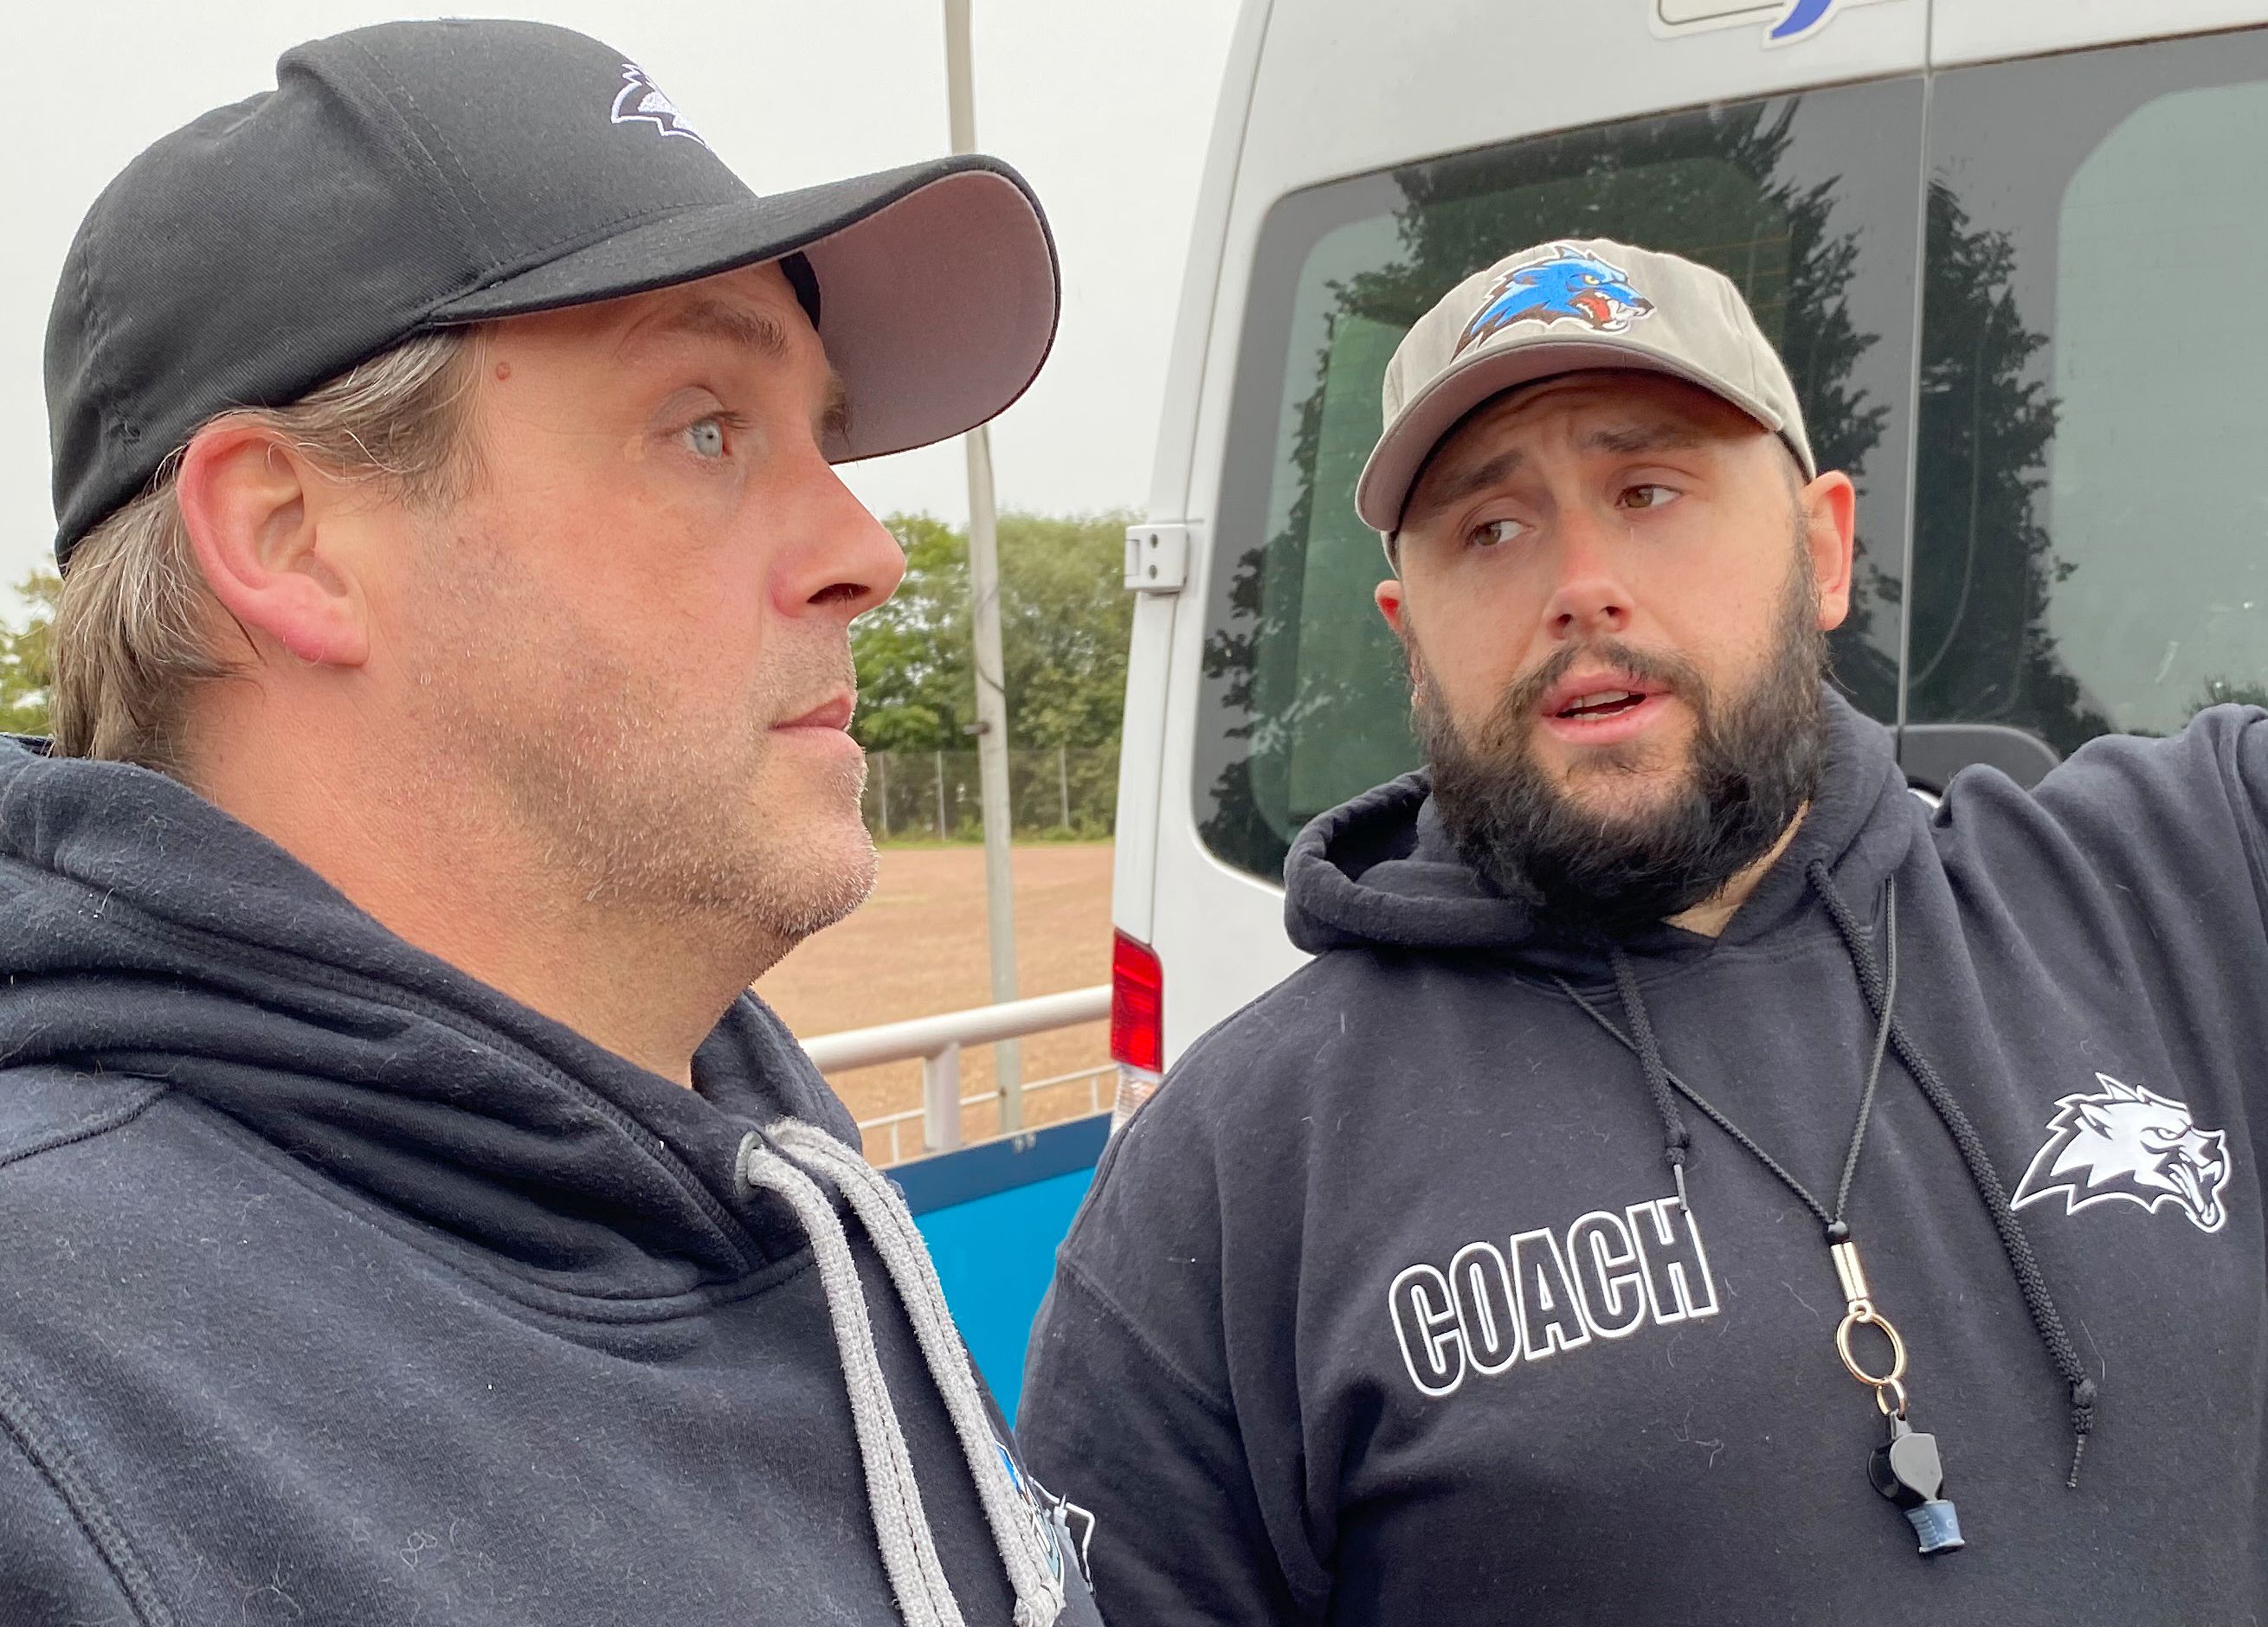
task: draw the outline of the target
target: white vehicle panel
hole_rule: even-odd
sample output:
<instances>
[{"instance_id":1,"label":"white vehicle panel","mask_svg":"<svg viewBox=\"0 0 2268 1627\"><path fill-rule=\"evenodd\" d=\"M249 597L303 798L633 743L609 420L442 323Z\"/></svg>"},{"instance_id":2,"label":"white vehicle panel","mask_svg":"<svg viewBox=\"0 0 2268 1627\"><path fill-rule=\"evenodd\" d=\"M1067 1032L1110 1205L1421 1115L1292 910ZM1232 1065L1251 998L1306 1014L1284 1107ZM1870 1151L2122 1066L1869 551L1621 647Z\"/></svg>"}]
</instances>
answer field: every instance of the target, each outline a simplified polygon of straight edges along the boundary
<instances>
[{"instance_id":1,"label":"white vehicle panel","mask_svg":"<svg viewBox=\"0 0 2268 1627\"><path fill-rule=\"evenodd\" d=\"M1927 0L1841 0L1815 33L1794 44L1769 48L1763 23L1708 28L1665 39L1657 33L1659 0L1583 0L1580 5L1548 5L1537 0L1445 0L1383 8L1372 0L1289 0L1275 8L1262 55L1237 190L1240 217L1300 187L1410 160L1647 113L1918 70L1926 60ZM1699 16L1722 1L1687 0L1683 11Z\"/></svg>"},{"instance_id":2,"label":"white vehicle panel","mask_svg":"<svg viewBox=\"0 0 2268 1627\"><path fill-rule=\"evenodd\" d=\"M1241 155L1253 84L1270 11L1270 0L1248 0L1233 33L1187 254L1150 494L1150 518L1164 523L1185 519L1196 412L1221 269L1222 250Z\"/></svg>"},{"instance_id":3,"label":"white vehicle panel","mask_svg":"<svg viewBox=\"0 0 2268 1627\"><path fill-rule=\"evenodd\" d=\"M1188 519L1190 464L1211 318L1249 99L1269 11L1268 0L1248 0L1232 37L1187 255L1174 348L1169 361L1149 504L1149 518L1167 524ZM1176 688L1192 690L1193 683L1173 683L1174 624L1200 622L1201 613L1177 615L1181 603L1201 604L1201 596L1143 594L1136 604L1130 647L1114 847L1113 925L1145 944L1152 942L1160 781L1167 710ZM1205 556L1200 544L1187 561L1191 573L1203 571Z\"/></svg>"},{"instance_id":4,"label":"white vehicle panel","mask_svg":"<svg viewBox=\"0 0 2268 1627\"><path fill-rule=\"evenodd\" d=\"M2268 6L2260 0L1935 0L1931 60L1940 66L2103 45L2127 40L2268 23Z\"/></svg>"}]
</instances>

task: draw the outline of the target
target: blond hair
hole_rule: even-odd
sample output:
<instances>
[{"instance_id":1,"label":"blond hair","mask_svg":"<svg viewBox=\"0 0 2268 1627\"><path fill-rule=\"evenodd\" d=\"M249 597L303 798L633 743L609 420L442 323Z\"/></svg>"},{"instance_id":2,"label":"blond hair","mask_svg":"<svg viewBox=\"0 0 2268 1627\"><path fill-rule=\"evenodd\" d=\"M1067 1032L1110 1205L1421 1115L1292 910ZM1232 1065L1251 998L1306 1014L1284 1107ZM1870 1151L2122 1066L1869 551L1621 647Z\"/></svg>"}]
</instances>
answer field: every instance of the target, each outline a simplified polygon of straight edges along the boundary
<instances>
[{"instance_id":1,"label":"blond hair","mask_svg":"<svg viewBox=\"0 0 2268 1627\"><path fill-rule=\"evenodd\" d=\"M53 625L50 706L54 755L129 762L179 776L184 708L195 686L237 671L214 644L212 623L217 608L196 563L177 498L176 478L183 447L166 460L143 491L91 530L70 554ZM463 494L478 473L468 416L480 330L460 328L419 335L351 368L289 406L225 415L265 429L336 478L379 484L405 504L441 507Z\"/></svg>"}]
</instances>

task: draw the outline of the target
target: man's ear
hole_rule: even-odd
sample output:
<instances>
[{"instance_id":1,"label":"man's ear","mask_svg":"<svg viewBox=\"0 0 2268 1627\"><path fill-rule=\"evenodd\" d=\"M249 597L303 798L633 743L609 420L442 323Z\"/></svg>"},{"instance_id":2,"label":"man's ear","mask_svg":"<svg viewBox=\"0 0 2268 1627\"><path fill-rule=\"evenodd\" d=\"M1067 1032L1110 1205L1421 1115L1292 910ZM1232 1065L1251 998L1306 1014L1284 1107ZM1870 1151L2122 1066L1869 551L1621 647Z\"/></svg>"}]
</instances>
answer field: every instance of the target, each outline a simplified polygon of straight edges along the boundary
<instances>
[{"instance_id":1,"label":"man's ear","mask_svg":"<svg viewBox=\"0 0 2268 1627\"><path fill-rule=\"evenodd\" d=\"M1819 628L1829 632L1840 626L1849 612L1855 537L1855 490L1849 475L1840 471L1826 471L1801 488L1797 497L1805 528L1805 541L1819 607Z\"/></svg>"},{"instance_id":2,"label":"man's ear","mask_svg":"<svg viewBox=\"0 0 2268 1627\"><path fill-rule=\"evenodd\" d=\"M1378 584L1374 591L1374 600L1390 629L1399 637L1403 635L1404 586L1398 578L1389 578Z\"/></svg>"},{"instance_id":3,"label":"man's ear","mask_svg":"<svg viewBox=\"0 0 2268 1627\"><path fill-rule=\"evenodd\" d=\"M341 488L280 438L254 420L222 420L200 430L185 451L176 477L176 497L195 556L210 591L264 658L278 648L308 664L357 667L368 659L370 642L364 598L351 574L324 546L323 523L336 509Z\"/></svg>"}]
</instances>

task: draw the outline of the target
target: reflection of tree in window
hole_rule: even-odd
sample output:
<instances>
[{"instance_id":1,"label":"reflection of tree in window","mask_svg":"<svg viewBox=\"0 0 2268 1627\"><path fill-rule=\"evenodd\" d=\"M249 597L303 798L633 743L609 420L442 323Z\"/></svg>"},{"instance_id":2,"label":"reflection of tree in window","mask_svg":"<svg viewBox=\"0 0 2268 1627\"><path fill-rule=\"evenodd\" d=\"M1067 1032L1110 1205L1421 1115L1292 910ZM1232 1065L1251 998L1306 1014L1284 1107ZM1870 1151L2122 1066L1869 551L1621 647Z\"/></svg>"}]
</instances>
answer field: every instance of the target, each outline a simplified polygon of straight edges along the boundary
<instances>
[{"instance_id":1,"label":"reflection of tree in window","mask_svg":"<svg viewBox=\"0 0 2268 1627\"><path fill-rule=\"evenodd\" d=\"M2249 705L2268 709L2268 682L2239 681L2219 677L2206 680L2198 695L2185 710L2192 713L2213 705L2226 704Z\"/></svg>"},{"instance_id":2,"label":"reflection of tree in window","mask_svg":"<svg viewBox=\"0 0 2268 1627\"><path fill-rule=\"evenodd\" d=\"M1323 549L1376 548L1352 513L1351 485L1378 423L1377 385L1395 340L1455 283L1519 247L1555 238L1604 237L1684 254L1726 273L1741 288L1789 365L1821 467L1848 470L1860 483L1889 413L1852 382L1854 365L1877 336L1855 331L1845 297L1859 253L1856 232L1830 229L1837 179L1801 185L1786 163L1800 98L1574 133L1413 167L1396 175L1408 202L1394 217L1399 257L1329 284L1326 335L1292 423L1289 498L1278 532L1237 561L1224 617L1205 646L1204 668L1214 704L1241 718L1224 732L1246 747L1219 772L1203 834L1215 850L1272 868L1298 824L1335 801L1415 762L1396 646L1377 615L1344 593L1305 619L1302 601ZM1897 675L1874 618L1896 615L1897 578L1867 560L1863 538L1851 618L1832 641L1838 681L1871 713L1895 716Z\"/></svg>"},{"instance_id":3,"label":"reflection of tree in window","mask_svg":"<svg viewBox=\"0 0 2268 1627\"><path fill-rule=\"evenodd\" d=\"M1930 187L1918 433L1923 478L1917 499L1913 575L1928 591L1915 594L1910 633L1911 715L1921 718L2002 723L2034 729L2060 753L2112 726L2063 663L2045 621L2051 592L2071 569L2058 560L2038 512L2058 413L2047 385L2029 374L2049 336L2024 326L2010 288L2016 254L2006 233L1973 226L1958 200L1942 185Z\"/></svg>"}]
</instances>

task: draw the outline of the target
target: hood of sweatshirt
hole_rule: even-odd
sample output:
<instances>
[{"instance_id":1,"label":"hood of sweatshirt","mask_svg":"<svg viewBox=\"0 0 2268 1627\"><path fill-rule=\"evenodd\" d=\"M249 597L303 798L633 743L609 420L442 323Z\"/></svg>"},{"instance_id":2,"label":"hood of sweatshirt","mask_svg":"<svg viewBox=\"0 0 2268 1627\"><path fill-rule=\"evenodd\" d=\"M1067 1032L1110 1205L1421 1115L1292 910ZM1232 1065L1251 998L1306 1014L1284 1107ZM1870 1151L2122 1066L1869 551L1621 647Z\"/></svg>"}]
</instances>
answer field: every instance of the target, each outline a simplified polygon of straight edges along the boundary
<instances>
[{"instance_id":1,"label":"hood of sweatshirt","mask_svg":"<svg viewBox=\"0 0 2268 1627\"><path fill-rule=\"evenodd\" d=\"M26 743L0 740L0 1064L49 1064L149 1077L198 1099L375 1203L413 1217L462 1247L468 1267L575 1295L614 1299L670 1295L734 1277L806 1247L804 1231L776 1200L735 1201L735 1156L747 1130L788 1115L813 1121L849 1141L856 1130L782 1023L753 995L737 999L695 1058L693 1091L646 1071L401 940L283 850L167 777L124 764L48 758Z\"/></svg>"},{"instance_id":2,"label":"hood of sweatshirt","mask_svg":"<svg viewBox=\"0 0 2268 1627\"><path fill-rule=\"evenodd\" d=\"M33 1099L97 1072L149 1080L220 1114L284 1153L380 1227L408 1234L504 1295L591 1325L700 1313L746 1299L752 1284L793 1278L807 1249L823 1292L824 1316L780 1330L788 1348L842 1373L850 1433L831 1446L862 1466L882 1573L910 1623L963 1619L917 1479L902 1407L957 1447L1020 1624L1057 1622L1068 1595L1055 1537L1016 1476L903 1201L858 1153L855 1125L777 1017L750 994L736 999L693 1059L693 1090L652 1074L401 940L283 850L167 777L122 764L49 759L34 745L0 739L0 1081ZM355 1314L409 1290L373 1252ZM173 1146L155 1183L229 1180L226 1166L188 1167ZM390 1304L412 1363L426 1353L407 1296ZM869 1309L868 1295L893 1291L909 1334ZM305 1379L286 1366L269 1370L281 1386ZM942 1549L968 1548L965 1520ZM154 1097L129 1098L123 1124Z\"/></svg>"},{"instance_id":3,"label":"hood of sweatshirt","mask_svg":"<svg viewBox=\"0 0 2268 1627\"><path fill-rule=\"evenodd\" d=\"M1602 964L1596 948L1556 935L1522 902L1505 896L1461 859L1431 793L1428 776L1419 771L1388 783L1316 818L1296 838L1285 863L1287 931L1295 945L1310 953L1348 946L1497 952L1533 971L1579 977ZM1819 793L1793 838L1719 938L1708 938L1661 923L1624 939L1622 947L1633 956L1675 960L1706 955L1718 945L1747 943L1818 907L1806 880L1812 862L1823 859L1849 897L1863 896L1903 859L1923 824L1913 817L1889 730L1859 713L1830 689L1827 696L1827 764Z\"/></svg>"}]
</instances>

